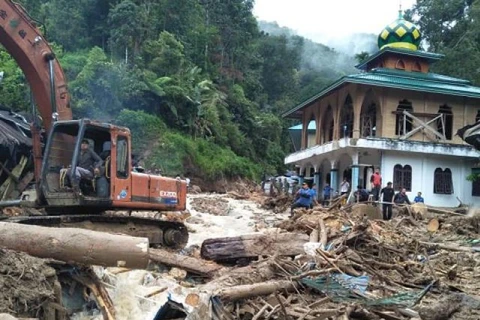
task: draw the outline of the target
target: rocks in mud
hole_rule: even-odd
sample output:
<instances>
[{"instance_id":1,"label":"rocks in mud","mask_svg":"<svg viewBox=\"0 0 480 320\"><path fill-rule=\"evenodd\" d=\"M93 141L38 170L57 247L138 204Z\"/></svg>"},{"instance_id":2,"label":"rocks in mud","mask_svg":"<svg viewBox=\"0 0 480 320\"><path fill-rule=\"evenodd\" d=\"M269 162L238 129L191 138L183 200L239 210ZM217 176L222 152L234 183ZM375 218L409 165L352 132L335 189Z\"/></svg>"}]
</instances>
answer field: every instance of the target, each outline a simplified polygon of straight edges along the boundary
<instances>
[{"instance_id":1,"label":"rocks in mud","mask_svg":"<svg viewBox=\"0 0 480 320\"><path fill-rule=\"evenodd\" d=\"M219 197L217 198L196 198L192 200L192 208L197 211L204 213L206 213L217 216L223 216L227 215L230 211L230 206L229 208L228 200Z\"/></svg>"}]
</instances>

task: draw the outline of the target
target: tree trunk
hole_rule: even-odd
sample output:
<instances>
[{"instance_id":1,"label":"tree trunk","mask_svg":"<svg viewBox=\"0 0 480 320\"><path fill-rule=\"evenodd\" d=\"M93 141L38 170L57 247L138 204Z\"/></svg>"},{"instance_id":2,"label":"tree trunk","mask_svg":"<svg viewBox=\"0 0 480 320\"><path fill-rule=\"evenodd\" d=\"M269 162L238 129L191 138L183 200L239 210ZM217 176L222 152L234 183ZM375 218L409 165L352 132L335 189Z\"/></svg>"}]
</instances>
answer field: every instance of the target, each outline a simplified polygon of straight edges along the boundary
<instances>
[{"instance_id":1,"label":"tree trunk","mask_svg":"<svg viewBox=\"0 0 480 320\"><path fill-rule=\"evenodd\" d=\"M305 243L309 241L309 236L305 234L285 233L280 233L268 235L260 234L247 235L236 237L228 237L224 238L208 239L203 242L201 250L201 256L206 259L218 261L242 258L256 257L264 255L273 255L277 254L283 256L293 256L305 253L303 247Z\"/></svg>"},{"instance_id":2,"label":"tree trunk","mask_svg":"<svg viewBox=\"0 0 480 320\"><path fill-rule=\"evenodd\" d=\"M147 238L139 238L74 228L52 228L21 224L0 222L0 246L9 249L23 252L41 258L48 258L84 265L98 265L108 267L121 267L145 269L149 261L149 242Z\"/></svg>"},{"instance_id":3,"label":"tree trunk","mask_svg":"<svg viewBox=\"0 0 480 320\"><path fill-rule=\"evenodd\" d=\"M192 273L204 276L210 277L215 272L223 267L213 262L200 259L192 257L184 256L160 249L150 249L150 260L164 264L170 266L174 266Z\"/></svg>"},{"instance_id":4,"label":"tree trunk","mask_svg":"<svg viewBox=\"0 0 480 320\"><path fill-rule=\"evenodd\" d=\"M217 291L215 295L222 299L222 301L232 301L254 297L262 295L268 295L277 291L282 290L294 290L294 282L289 280L280 280L278 281L271 281L253 284L251 285L242 285L233 287L223 288Z\"/></svg>"}]
</instances>

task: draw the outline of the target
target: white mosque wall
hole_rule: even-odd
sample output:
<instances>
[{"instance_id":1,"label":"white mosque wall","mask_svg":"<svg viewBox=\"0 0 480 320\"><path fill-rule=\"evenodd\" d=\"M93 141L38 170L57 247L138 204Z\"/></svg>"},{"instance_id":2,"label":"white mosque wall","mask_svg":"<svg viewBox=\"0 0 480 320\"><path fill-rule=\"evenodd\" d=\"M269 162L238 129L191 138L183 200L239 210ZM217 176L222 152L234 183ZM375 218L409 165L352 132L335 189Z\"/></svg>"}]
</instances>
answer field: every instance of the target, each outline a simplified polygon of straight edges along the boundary
<instances>
[{"instance_id":1,"label":"white mosque wall","mask_svg":"<svg viewBox=\"0 0 480 320\"><path fill-rule=\"evenodd\" d=\"M404 166L409 164L412 168L412 186L411 191L407 193L412 202L418 191L422 192L426 204L433 206L444 207L454 207L460 205L456 197L466 204L480 206L480 197L472 197L472 183L465 179L471 173L471 169L473 165L473 161L465 161L460 158L448 156L436 156L421 154L413 154L400 153L393 151L385 151L382 158L382 162L381 166L382 170L383 185L390 181L394 182L394 167L398 164ZM434 173L437 168L450 169L452 173L453 187L453 194L434 194Z\"/></svg>"}]
</instances>

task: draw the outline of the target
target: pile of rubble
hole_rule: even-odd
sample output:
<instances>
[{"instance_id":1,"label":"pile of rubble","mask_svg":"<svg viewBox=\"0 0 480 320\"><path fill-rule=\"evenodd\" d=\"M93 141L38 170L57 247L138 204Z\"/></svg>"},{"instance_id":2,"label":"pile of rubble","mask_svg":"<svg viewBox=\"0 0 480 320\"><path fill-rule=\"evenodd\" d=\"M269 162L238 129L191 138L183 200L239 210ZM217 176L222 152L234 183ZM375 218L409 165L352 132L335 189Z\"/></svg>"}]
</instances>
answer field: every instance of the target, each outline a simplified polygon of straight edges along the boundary
<instances>
[{"instance_id":1,"label":"pile of rubble","mask_svg":"<svg viewBox=\"0 0 480 320\"><path fill-rule=\"evenodd\" d=\"M29 267L30 264L6 263L0 276L5 307L0 312L46 319L67 319L67 306L77 304L75 319L300 319L304 320L325 319L427 319L480 319L480 216L477 212L460 213L417 205L399 208L391 221L381 221L380 208L370 204L342 205L339 201L326 208L318 206L310 210L298 209L293 218L288 218L290 201L287 195L273 198L236 191L228 195L193 196L190 200L192 215L181 215L173 219L186 219L187 225L201 233L202 221L206 216L227 221L222 227L236 229L235 221L248 218L253 232L246 234L237 233L233 236L207 234L208 238L179 252L151 248L144 253L150 262L144 269L93 267L74 261L42 260L43 266ZM13 289L12 280L29 281L36 269L45 270L37 274L32 297ZM269 211L257 209L248 215L242 209L256 207L248 198ZM62 284L63 293L59 293L58 282ZM45 307L54 308L52 316ZM187 224L193 217L195 224ZM236 201L240 203L237 207L232 204Z\"/></svg>"}]
</instances>

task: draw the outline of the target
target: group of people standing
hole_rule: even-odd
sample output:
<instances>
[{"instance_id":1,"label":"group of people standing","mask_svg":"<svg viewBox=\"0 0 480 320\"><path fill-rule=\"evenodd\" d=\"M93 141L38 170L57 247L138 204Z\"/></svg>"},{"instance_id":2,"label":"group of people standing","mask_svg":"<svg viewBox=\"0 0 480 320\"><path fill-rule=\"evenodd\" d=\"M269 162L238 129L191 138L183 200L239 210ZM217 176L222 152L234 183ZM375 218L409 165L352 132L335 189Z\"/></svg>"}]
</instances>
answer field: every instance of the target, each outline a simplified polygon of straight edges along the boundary
<instances>
[{"instance_id":1,"label":"group of people standing","mask_svg":"<svg viewBox=\"0 0 480 320\"><path fill-rule=\"evenodd\" d=\"M392 182L388 182L385 188L381 189L382 183L382 178L378 168L372 176L370 181L372 185L372 192L374 201L382 203L382 211L384 220L390 220L392 217L393 209L393 205L402 205L406 204L410 205L411 203L408 197L406 188L401 188L399 192L395 193ZM421 192L418 193L414 200L415 203L424 203L424 199ZM368 201L368 196L366 200L362 199L359 201Z\"/></svg>"},{"instance_id":2,"label":"group of people standing","mask_svg":"<svg viewBox=\"0 0 480 320\"><path fill-rule=\"evenodd\" d=\"M365 202L369 201L370 195L375 203L382 203L383 220L389 220L392 218L393 208L394 205L402 205L406 204L410 205L411 203L406 192L406 188L401 188L396 194L391 182L388 182L386 186L382 188L382 177L378 168L372 175L370 181L372 188L370 192L361 186L359 185L354 193L355 200L358 202ZM300 207L311 208L316 204L317 192L314 184L310 187L307 182L303 182L301 187L295 194L295 200L291 207L291 216L293 216L293 210ZM326 205L333 195L334 189L327 183L323 189L323 205ZM346 178L344 178L340 186L340 194L343 195L348 193L350 189L350 184ZM424 203L424 199L419 191L413 202L418 203Z\"/></svg>"}]
</instances>

